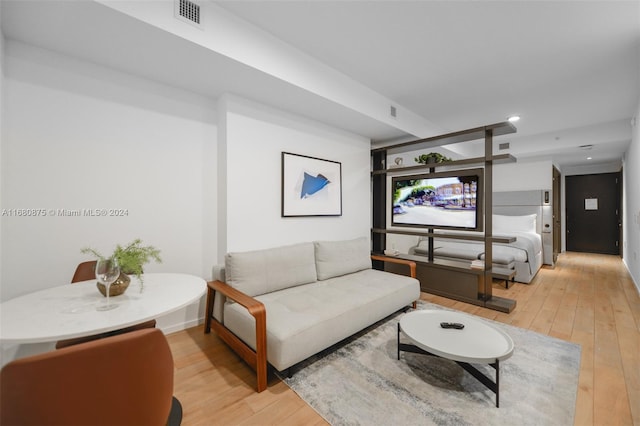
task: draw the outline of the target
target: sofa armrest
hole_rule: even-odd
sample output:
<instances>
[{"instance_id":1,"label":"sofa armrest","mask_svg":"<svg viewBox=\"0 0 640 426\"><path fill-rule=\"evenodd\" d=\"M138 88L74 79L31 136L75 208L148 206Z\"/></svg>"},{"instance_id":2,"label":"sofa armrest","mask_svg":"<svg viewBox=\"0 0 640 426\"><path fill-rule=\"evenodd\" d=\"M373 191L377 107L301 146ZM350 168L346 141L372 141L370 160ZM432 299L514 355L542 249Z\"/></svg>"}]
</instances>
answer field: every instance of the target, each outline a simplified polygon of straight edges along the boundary
<instances>
[{"instance_id":1,"label":"sofa armrest","mask_svg":"<svg viewBox=\"0 0 640 426\"><path fill-rule=\"evenodd\" d=\"M236 289L221 281L216 280L207 283L209 288L222 294L240 304L248 310L251 315L255 316L261 312L266 314L266 312L263 304L259 301L237 289Z\"/></svg>"},{"instance_id":2,"label":"sofa armrest","mask_svg":"<svg viewBox=\"0 0 640 426\"><path fill-rule=\"evenodd\" d=\"M257 379L257 389L259 393L267 388L267 372L266 347L267 343L266 334L266 310L263 303L253 298L221 281L215 281L207 282L208 288L205 324L205 333L209 333L212 326L219 336L244 360L256 371ZM243 306L255 318L256 342L256 346L255 351L243 342L236 336L213 317L213 310L214 300L216 291Z\"/></svg>"},{"instance_id":3,"label":"sofa armrest","mask_svg":"<svg viewBox=\"0 0 640 426\"><path fill-rule=\"evenodd\" d=\"M386 256L376 255L371 255L371 259L379 261L400 264L406 265L409 267L410 277L416 278L416 264L414 261L398 258ZM418 304L415 300L412 305L415 310Z\"/></svg>"},{"instance_id":4,"label":"sofa armrest","mask_svg":"<svg viewBox=\"0 0 640 426\"><path fill-rule=\"evenodd\" d=\"M385 262L401 264L407 265L409 268L411 278L416 278L416 264L414 261L398 258L386 256L376 255L371 255L371 259Z\"/></svg>"}]
</instances>

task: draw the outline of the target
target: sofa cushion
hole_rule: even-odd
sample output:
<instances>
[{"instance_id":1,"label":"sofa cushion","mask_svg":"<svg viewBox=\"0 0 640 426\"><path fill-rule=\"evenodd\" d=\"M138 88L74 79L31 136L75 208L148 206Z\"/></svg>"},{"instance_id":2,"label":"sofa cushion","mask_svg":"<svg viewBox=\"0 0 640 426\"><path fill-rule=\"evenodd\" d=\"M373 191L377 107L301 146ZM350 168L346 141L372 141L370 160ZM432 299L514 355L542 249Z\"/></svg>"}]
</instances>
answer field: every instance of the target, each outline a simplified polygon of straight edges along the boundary
<instances>
[{"instance_id":1,"label":"sofa cushion","mask_svg":"<svg viewBox=\"0 0 640 426\"><path fill-rule=\"evenodd\" d=\"M293 245L254 251L228 253L225 257L225 265L226 283L250 296L255 296L303 284L315 282L317 278L313 243L302 243Z\"/></svg>"},{"instance_id":2,"label":"sofa cushion","mask_svg":"<svg viewBox=\"0 0 640 426\"><path fill-rule=\"evenodd\" d=\"M315 260L318 280L323 280L367 269L371 269L372 265L371 261L369 240L363 237L352 240L338 241L318 241L314 242L315 250Z\"/></svg>"},{"instance_id":3,"label":"sofa cushion","mask_svg":"<svg viewBox=\"0 0 640 426\"><path fill-rule=\"evenodd\" d=\"M420 295L420 285L417 279L373 269L368 269L355 273L262 295L255 298L264 303L267 313L267 359L277 370L283 370L361 330L419 299ZM224 309L224 325L255 350L255 321L248 311L235 303L226 303Z\"/></svg>"}]
</instances>

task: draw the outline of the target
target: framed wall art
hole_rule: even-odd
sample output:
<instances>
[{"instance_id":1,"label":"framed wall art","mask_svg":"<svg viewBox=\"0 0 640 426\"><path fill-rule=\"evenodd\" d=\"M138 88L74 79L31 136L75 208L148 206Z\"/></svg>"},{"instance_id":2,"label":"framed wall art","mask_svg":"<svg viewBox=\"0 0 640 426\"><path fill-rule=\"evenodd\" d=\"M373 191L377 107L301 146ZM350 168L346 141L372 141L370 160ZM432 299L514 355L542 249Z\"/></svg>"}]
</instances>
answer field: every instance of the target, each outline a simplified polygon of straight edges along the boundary
<instances>
[{"instance_id":1,"label":"framed wall art","mask_svg":"<svg viewBox=\"0 0 640 426\"><path fill-rule=\"evenodd\" d=\"M341 163L282 151L282 217L319 216L342 216L341 167Z\"/></svg>"}]
</instances>

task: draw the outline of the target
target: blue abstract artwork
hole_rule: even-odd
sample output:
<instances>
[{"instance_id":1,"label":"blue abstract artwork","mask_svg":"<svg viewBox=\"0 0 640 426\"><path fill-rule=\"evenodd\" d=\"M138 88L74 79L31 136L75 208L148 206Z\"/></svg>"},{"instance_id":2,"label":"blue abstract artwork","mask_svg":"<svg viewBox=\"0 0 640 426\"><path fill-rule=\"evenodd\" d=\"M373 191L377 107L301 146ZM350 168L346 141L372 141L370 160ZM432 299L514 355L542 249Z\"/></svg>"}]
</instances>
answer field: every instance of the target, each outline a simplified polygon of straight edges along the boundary
<instances>
[{"instance_id":1,"label":"blue abstract artwork","mask_svg":"<svg viewBox=\"0 0 640 426\"><path fill-rule=\"evenodd\" d=\"M285 152L282 152L282 217L321 216L342 216L342 168L340 162Z\"/></svg>"},{"instance_id":2,"label":"blue abstract artwork","mask_svg":"<svg viewBox=\"0 0 640 426\"><path fill-rule=\"evenodd\" d=\"M305 172L301 190L300 197L302 199L306 198L313 195L324 188L324 187L330 183L330 182L326 177L321 174L319 174L315 177Z\"/></svg>"}]
</instances>

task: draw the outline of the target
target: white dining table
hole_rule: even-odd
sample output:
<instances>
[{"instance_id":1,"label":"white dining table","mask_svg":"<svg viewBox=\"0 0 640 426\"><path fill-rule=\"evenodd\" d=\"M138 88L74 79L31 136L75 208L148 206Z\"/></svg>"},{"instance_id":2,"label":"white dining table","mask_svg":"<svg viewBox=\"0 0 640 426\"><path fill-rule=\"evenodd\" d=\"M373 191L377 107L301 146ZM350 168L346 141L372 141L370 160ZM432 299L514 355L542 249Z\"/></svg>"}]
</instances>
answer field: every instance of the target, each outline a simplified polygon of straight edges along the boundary
<instances>
[{"instance_id":1,"label":"white dining table","mask_svg":"<svg viewBox=\"0 0 640 426\"><path fill-rule=\"evenodd\" d=\"M106 302L106 298L100 294L94 280L56 286L13 298L0 304L0 342L4 346L11 344L25 344L48 343L111 331L160 317L185 307L199 300L204 294L207 288L205 280L194 275L166 273L149 273L142 275L143 283L132 276L130 285L124 294L110 298L111 303L118 307L103 312L96 309Z\"/></svg>"}]
</instances>

